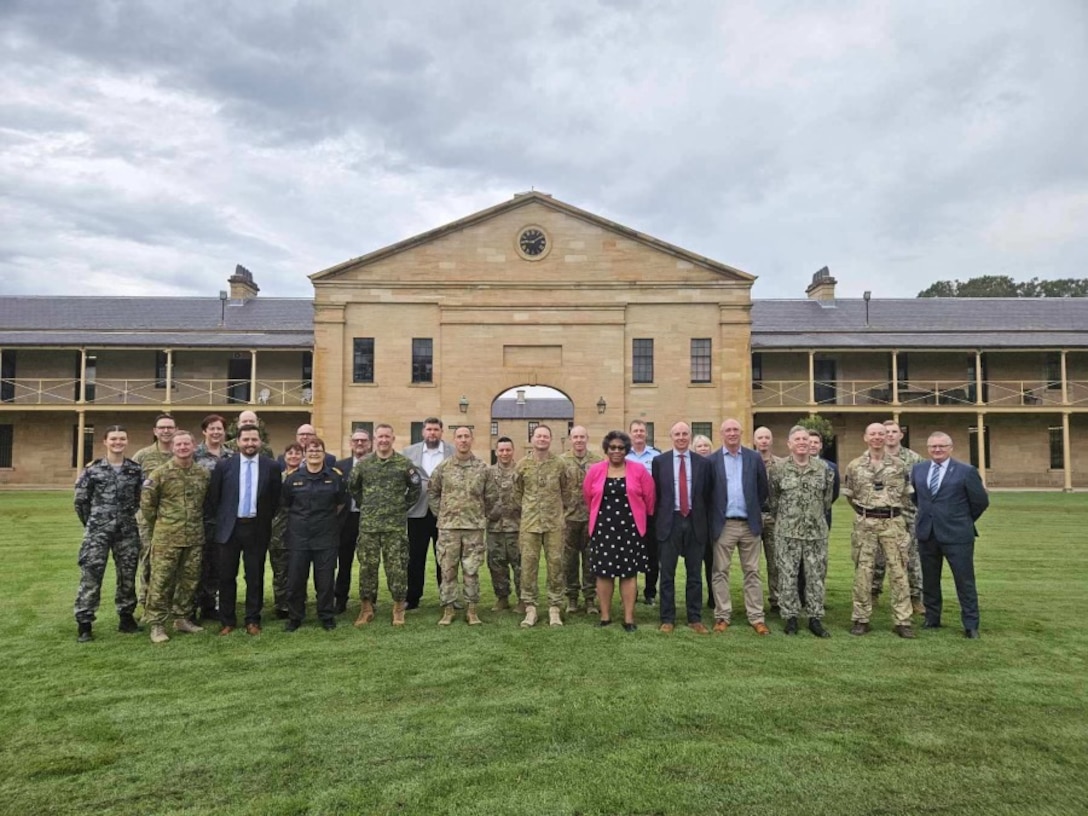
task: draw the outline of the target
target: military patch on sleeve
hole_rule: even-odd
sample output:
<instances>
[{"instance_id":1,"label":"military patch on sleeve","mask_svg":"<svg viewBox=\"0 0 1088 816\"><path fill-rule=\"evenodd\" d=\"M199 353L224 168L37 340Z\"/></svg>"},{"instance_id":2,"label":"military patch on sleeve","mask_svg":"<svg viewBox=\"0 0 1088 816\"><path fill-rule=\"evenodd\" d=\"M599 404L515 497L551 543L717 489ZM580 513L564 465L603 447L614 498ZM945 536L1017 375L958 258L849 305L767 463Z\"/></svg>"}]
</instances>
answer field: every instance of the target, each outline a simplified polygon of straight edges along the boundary
<instances>
[{"instance_id":1,"label":"military patch on sleeve","mask_svg":"<svg viewBox=\"0 0 1088 816\"><path fill-rule=\"evenodd\" d=\"M421 478L417 469L413 467L409 471L409 479L410 483L414 485L421 483Z\"/></svg>"},{"instance_id":2,"label":"military patch on sleeve","mask_svg":"<svg viewBox=\"0 0 1088 816\"><path fill-rule=\"evenodd\" d=\"M154 480L150 478L146 478L143 483L143 487L149 488L154 486Z\"/></svg>"}]
</instances>

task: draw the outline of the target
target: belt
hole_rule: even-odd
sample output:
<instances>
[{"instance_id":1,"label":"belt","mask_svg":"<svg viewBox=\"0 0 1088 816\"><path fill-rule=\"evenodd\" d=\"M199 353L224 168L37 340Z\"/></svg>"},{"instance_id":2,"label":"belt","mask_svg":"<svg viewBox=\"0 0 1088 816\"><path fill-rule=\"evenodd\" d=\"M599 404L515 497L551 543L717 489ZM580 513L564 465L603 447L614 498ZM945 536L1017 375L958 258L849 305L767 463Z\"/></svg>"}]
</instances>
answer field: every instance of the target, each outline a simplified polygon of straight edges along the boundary
<instances>
[{"instance_id":1,"label":"belt","mask_svg":"<svg viewBox=\"0 0 1088 816\"><path fill-rule=\"evenodd\" d=\"M902 515L902 510L898 508L875 508L873 509L861 508L861 514L863 518L888 519L898 517Z\"/></svg>"},{"instance_id":2,"label":"belt","mask_svg":"<svg viewBox=\"0 0 1088 816\"><path fill-rule=\"evenodd\" d=\"M725 520L740 521L747 522L749 518L745 517L731 516L727 516Z\"/></svg>"},{"instance_id":3,"label":"belt","mask_svg":"<svg viewBox=\"0 0 1088 816\"><path fill-rule=\"evenodd\" d=\"M236 524L250 524L256 522L256 517L240 517L236 519Z\"/></svg>"}]
</instances>

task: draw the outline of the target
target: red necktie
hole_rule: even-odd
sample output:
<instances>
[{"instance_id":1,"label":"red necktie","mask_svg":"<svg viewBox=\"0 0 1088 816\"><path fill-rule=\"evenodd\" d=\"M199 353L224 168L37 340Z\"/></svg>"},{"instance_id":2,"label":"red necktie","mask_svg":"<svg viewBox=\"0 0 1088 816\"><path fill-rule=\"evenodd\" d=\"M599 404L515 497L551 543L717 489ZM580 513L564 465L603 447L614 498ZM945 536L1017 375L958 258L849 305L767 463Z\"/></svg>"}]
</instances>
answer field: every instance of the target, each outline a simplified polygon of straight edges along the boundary
<instances>
[{"instance_id":1,"label":"red necktie","mask_svg":"<svg viewBox=\"0 0 1088 816\"><path fill-rule=\"evenodd\" d=\"M686 456L681 453L679 467L679 483L678 487L679 495L679 506L681 515L685 517L689 515L690 509L687 480L686 461Z\"/></svg>"}]
</instances>

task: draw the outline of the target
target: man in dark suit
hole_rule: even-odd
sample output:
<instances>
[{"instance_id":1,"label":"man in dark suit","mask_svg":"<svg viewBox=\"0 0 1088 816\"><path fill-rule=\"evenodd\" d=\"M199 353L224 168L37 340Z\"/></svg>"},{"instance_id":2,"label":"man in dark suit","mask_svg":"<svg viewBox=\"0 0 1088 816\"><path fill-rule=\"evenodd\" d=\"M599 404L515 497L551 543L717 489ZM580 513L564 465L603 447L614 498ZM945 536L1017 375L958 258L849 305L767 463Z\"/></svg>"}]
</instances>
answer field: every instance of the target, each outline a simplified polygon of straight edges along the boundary
<instances>
[{"instance_id":1,"label":"man in dark suit","mask_svg":"<svg viewBox=\"0 0 1088 816\"><path fill-rule=\"evenodd\" d=\"M335 585L335 610L338 614L345 612L351 589L352 566L356 556L359 522L359 508L352 498L344 511L343 525L340 532L338 563ZM350 440L352 455L335 463L336 468L341 471L345 484L349 482L351 470L354 464L371 452L371 435L364 429L353 430Z\"/></svg>"},{"instance_id":2,"label":"man in dark suit","mask_svg":"<svg viewBox=\"0 0 1088 816\"><path fill-rule=\"evenodd\" d=\"M426 563L429 545L435 551L436 583L441 584L441 569L437 556L437 543L438 533L436 516L431 512L428 502L428 488L430 475L440 463L454 455L454 448L442 440L444 425L439 417L427 417L423 423L423 441L408 446L401 452L418 470L423 480L421 497L409 511L407 524L409 543L408 584L405 608L409 610L418 608L425 586ZM455 607L461 602L457 600Z\"/></svg>"},{"instance_id":3,"label":"man in dark suit","mask_svg":"<svg viewBox=\"0 0 1088 816\"><path fill-rule=\"evenodd\" d=\"M769 495L767 473L759 452L740 446L742 429L738 420L730 418L724 421L721 427L723 447L711 455L714 489L710 512L711 535L714 546L712 586L715 602L715 632L725 632L730 625L732 608L729 579L733 550L737 549L743 574L743 588L747 620L758 635L765 636L771 634L764 617L762 584L759 572L759 563L762 546L762 512L767 508Z\"/></svg>"},{"instance_id":4,"label":"man in dark suit","mask_svg":"<svg viewBox=\"0 0 1088 816\"><path fill-rule=\"evenodd\" d=\"M660 632L671 633L675 627L675 574L679 557L684 559L686 574L686 607L688 626L701 635L709 632L701 620L702 586L701 567L709 535L708 512L713 491L713 481L710 462L701 456L690 451L691 431L687 423L677 422L670 431L673 449L654 458L651 464L651 473L656 489L656 510L654 520L660 560Z\"/></svg>"},{"instance_id":5,"label":"man in dark suit","mask_svg":"<svg viewBox=\"0 0 1088 816\"><path fill-rule=\"evenodd\" d=\"M948 561L955 584L965 636L972 639L979 637L979 614L973 562L974 542L978 534L974 524L988 507L988 495L977 469L951 458L952 439L944 432L935 432L928 438L927 447L932 462L915 464L910 472L914 490L913 499L917 506L916 529L922 572L925 615L923 629L939 628L941 624L942 602L941 584L942 558Z\"/></svg>"},{"instance_id":6,"label":"man in dark suit","mask_svg":"<svg viewBox=\"0 0 1088 816\"><path fill-rule=\"evenodd\" d=\"M243 561L246 585L245 606L246 631L251 635L260 634L264 583L264 564L271 534L272 520L278 507L282 478L274 460L259 455L262 445L259 428L253 424L240 427L236 441L239 454L220 462L212 473L206 499L206 515L215 522L214 539L218 545L219 565L219 613L222 626L220 635L229 635L237 626L236 604L239 557Z\"/></svg>"}]
</instances>

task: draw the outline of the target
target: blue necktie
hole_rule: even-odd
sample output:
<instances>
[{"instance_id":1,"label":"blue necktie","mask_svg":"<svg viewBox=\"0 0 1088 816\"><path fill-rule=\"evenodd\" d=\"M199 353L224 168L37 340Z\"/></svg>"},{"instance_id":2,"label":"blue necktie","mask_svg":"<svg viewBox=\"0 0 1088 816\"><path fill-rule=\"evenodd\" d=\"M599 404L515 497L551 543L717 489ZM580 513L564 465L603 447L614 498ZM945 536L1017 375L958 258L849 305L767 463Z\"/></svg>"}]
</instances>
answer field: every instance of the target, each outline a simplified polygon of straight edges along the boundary
<instances>
[{"instance_id":1,"label":"blue necktie","mask_svg":"<svg viewBox=\"0 0 1088 816\"><path fill-rule=\"evenodd\" d=\"M246 472L243 499L243 508L247 518L254 515L252 507L253 485L253 477L252 470L253 460L246 460L247 467Z\"/></svg>"},{"instance_id":2,"label":"blue necktie","mask_svg":"<svg viewBox=\"0 0 1088 816\"><path fill-rule=\"evenodd\" d=\"M934 463L931 467L929 482L929 488L931 496L936 494L940 482L941 466Z\"/></svg>"}]
</instances>

